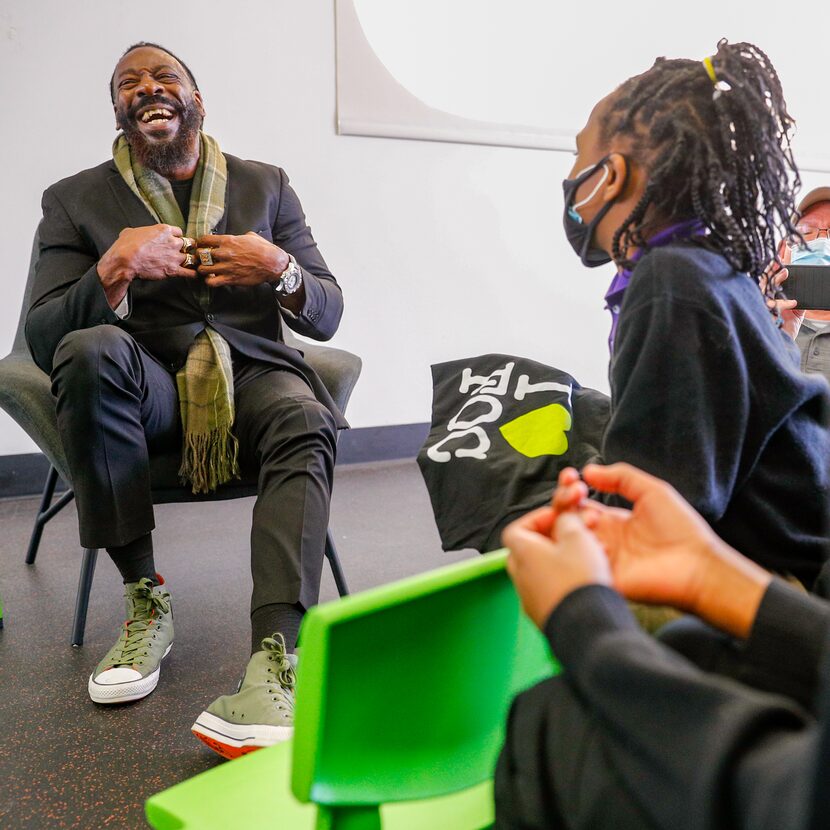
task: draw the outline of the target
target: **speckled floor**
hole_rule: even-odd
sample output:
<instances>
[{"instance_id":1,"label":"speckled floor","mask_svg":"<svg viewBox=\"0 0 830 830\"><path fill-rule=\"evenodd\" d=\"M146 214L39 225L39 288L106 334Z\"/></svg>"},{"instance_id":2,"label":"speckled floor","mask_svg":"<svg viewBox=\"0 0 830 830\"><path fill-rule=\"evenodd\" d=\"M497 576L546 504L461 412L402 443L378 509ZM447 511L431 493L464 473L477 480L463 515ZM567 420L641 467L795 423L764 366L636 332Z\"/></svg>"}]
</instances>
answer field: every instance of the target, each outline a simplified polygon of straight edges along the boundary
<instances>
[{"instance_id":1,"label":"speckled floor","mask_svg":"<svg viewBox=\"0 0 830 830\"><path fill-rule=\"evenodd\" d=\"M196 505L167 505L157 508L156 565L167 581L174 599L176 642L163 666L160 684L153 694L137 703L108 708L91 703L85 690L89 673L114 641L123 613L119 575L104 553L99 557L84 646L74 650L68 643L80 562L74 507L69 507L47 526L35 567L22 563L38 500L0 501L0 589L7 621L0 635L0 826L3 830L65 828L129 830L147 827L142 807L148 796L223 761L190 735L192 721L215 696L232 691L247 660L250 634L247 614L250 586L247 543L252 499ZM331 526L353 592L472 555L442 553L423 483L413 461L338 467ZM325 565L321 600L336 598L336 589Z\"/></svg>"}]
</instances>

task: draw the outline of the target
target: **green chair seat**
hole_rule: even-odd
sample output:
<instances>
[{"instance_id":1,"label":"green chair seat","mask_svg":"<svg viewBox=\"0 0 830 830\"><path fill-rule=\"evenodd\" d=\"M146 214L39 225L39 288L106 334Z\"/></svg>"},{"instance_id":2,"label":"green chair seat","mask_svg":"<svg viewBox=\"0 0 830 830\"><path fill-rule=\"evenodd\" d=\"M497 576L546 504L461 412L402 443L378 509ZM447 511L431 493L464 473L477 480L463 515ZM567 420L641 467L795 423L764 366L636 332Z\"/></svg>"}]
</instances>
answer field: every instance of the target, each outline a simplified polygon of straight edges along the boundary
<instances>
[{"instance_id":1,"label":"green chair seat","mask_svg":"<svg viewBox=\"0 0 830 830\"><path fill-rule=\"evenodd\" d=\"M152 826L158 830L254 830L258 828L284 828L288 830L316 830L317 810L315 804L302 804L292 794L290 784L292 742L282 744L249 754L162 792L148 800L146 814ZM458 793L433 799L388 804L381 807L382 827L386 830L438 830L445 827L460 828L487 828L493 823L492 785L489 780L481 784ZM216 779L221 770L221 787Z\"/></svg>"},{"instance_id":2,"label":"green chair seat","mask_svg":"<svg viewBox=\"0 0 830 830\"><path fill-rule=\"evenodd\" d=\"M492 778L510 703L517 692L557 671L544 639L520 611L518 599L505 571L505 552L495 552L319 606L309 611L302 625L294 742L266 749L216 767L147 800L147 817L157 830L312 828L319 830L439 830L480 830L493 822Z\"/></svg>"}]
</instances>

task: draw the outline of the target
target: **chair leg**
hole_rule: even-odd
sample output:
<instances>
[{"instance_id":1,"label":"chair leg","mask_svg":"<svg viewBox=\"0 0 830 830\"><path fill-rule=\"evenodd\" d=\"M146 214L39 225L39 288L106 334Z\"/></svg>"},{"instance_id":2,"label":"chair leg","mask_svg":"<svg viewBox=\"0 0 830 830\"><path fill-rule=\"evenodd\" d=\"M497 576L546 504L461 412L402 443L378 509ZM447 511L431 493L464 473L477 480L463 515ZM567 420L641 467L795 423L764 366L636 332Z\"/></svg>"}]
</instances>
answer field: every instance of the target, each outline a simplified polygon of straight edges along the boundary
<instances>
[{"instance_id":1,"label":"chair leg","mask_svg":"<svg viewBox=\"0 0 830 830\"><path fill-rule=\"evenodd\" d=\"M50 466L46 479L41 502L40 507L37 514L25 560L26 564L33 564L35 560L41 537L44 523L46 523L40 519L49 506L53 496L58 476L57 471L54 466Z\"/></svg>"},{"instance_id":2,"label":"chair leg","mask_svg":"<svg viewBox=\"0 0 830 830\"><path fill-rule=\"evenodd\" d=\"M54 493L58 476L57 470L51 466L44 487L40 508L37 513L25 560L26 564L33 564L37 554L44 526L74 498L74 492L70 489L60 497L57 502L50 506Z\"/></svg>"},{"instance_id":3,"label":"chair leg","mask_svg":"<svg viewBox=\"0 0 830 830\"><path fill-rule=\"evenodd\" d=\"M336 586L341 597L347 596L349 592L346 580L334 543L330 530L327 530L325 549L325 554L329 561Z\"/></svg>"},{"instance_id":4,"label":"chair leg","mask_svg":"<svg viewBox=\"0 0 830 830\"><path fill-rule=\"evenodd\" d=\"M99 549L85 548L82 563L76 602L71 643L73 647L79 647L83 645L88 606L98 551Z\"/></svg>"}]
</instances>

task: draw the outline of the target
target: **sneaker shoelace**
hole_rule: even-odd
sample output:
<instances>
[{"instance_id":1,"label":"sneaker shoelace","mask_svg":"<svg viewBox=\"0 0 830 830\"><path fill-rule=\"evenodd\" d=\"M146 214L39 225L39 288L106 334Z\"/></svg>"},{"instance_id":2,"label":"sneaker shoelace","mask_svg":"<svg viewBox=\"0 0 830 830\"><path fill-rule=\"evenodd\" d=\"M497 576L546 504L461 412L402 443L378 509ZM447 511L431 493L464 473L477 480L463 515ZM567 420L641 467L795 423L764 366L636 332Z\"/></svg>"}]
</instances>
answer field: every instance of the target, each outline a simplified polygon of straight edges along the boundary
<instances>
[{"instance_id":1,"label":"sneaker shoelace","mask_svg":"<svg viewBox=\"0 0 830 830\"><path fill-rule=\"evenodd\" d=\"M273 697L277 709L293 712L294 708L294 690L296 679L294 667L288 658L283 634L278 633L271 637L263 638L262 643L263 650L269 653L268 659L270 663L274 663L275 667L269 667L268 672L274 675L274 679L278 685L274 686L269 686L268 691Z\"/></svg>"},{"instance_id":2,"label":"sneaker shoelace","mask_svg":"<svg viewBox=\"0 0 830 830\"><path fill-rule=\"evenodd\" d=\"M147 636L153 636L149 630L155 621L156 612L169 613L170 609L168 592L160 593L153 592L150 582L143 580L132 592L133 617L125 622L119 642L121 652L115 654L109 663L110 667L124 666L142 663L139 652L146 647Z\"/></svg>"}]
</instances>

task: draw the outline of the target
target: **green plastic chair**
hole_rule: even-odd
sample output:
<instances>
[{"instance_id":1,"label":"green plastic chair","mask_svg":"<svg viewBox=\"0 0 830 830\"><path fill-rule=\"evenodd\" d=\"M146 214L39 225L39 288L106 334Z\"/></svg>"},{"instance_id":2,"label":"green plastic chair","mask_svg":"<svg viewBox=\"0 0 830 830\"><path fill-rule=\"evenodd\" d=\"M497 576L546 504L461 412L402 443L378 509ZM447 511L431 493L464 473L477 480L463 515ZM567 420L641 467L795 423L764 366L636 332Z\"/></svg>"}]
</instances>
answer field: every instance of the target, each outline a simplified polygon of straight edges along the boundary
<instances>
[{"instance_id":1,"label":"green plastic chair","mask_svg":"<svg viewBox=\"0 0 830 830\"><path fill-rule=\"evenodd\" d=\"M520 611L517 597L505 571L506 552L495 552L313 608L303 622L294 740L230 761L151 797L146 804L147 820L158 830L213 830L275 828L322 830L393 830L486 828L493 823L492 777L510 703L515 694L558 670L544 639Z\"/></svg>"}]
</instances>

